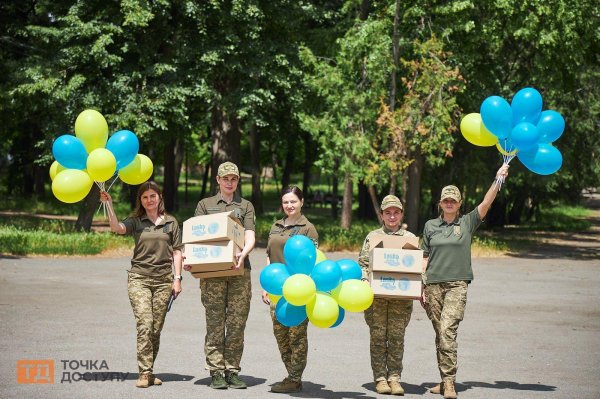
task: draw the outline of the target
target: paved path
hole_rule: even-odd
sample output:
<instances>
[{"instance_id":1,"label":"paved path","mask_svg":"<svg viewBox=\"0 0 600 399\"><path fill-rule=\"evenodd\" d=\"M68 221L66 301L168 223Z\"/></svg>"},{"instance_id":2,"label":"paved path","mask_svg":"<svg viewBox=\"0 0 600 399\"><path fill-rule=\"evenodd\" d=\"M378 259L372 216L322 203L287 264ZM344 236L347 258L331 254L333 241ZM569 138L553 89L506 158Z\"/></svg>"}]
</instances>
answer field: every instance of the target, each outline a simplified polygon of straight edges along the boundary
<instances>
[{"instance_id":1,"label":"paved path","mask_svg":"<svg viewBox=\"0 0 600 399\"><path fill-rule=\"evenodd\" d=\"M0 352L0 398L199 398L261 398L278 396L268 392L270 385L284 377L284 369L277 350L267 307L260 302L259 272L265 261L264 250L258 249L251 255L254 266L252 308L246 332L246 343L241 375L250 385L248 390L216 392L207 387L209 380L203 361L204 318L197 281L190 278L183 280L184 291L167 317L155 371L165 382L163 386L136 390L135 326L126 291L127 258L0 258ZM567 255L560 257L521 258L485 258L473 260L476 278L470 289L466 317L459 330L459 354L458 393L461 398L600 398L600 261L596 259L577 259ZM332 330L309 329L310 351L303 392L291 396L317 398L367 398L384 397L374 392L368 352L368 331L361 314L349 314L341 326ZM403 381L408 397L437 398L425 390L439 380L435 360L433 330L421 307L417 303L407 331ZM55 361L55 381L53 385L16 384L16 362L21 359L50 359ZM91 370L99 381L60 383L65 366L60 360L97 360L98 368L104 359L109 370ZM124 382L106 381L106 372L129 373ZM335 260L349 255L335 253L328 255ZM67 371L86 372L85 367Z\"/></svg>"}]
</instances>

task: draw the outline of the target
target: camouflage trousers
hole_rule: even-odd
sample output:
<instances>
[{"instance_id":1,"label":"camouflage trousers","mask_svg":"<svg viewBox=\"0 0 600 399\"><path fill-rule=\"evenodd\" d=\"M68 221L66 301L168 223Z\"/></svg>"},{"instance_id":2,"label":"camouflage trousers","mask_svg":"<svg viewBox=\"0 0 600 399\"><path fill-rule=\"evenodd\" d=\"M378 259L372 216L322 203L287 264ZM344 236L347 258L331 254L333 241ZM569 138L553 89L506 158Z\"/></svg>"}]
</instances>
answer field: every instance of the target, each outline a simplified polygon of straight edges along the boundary
<instances>
[{"instance_id":1,"label":"camouflage trousers","mask_svg":"<svg viewBox=\"0 0 600 399\"><path fill-rule=\"evenodd\" d=\"M128 294L136 321L137 333L137 354L138 368L140 373L149 372L153 372L153 368L154 362L157 356L160 344L160 336L166 316L168 303L171 295L173 278L171 274L164 276L147 276L130 272L128 274Z\"/></svg>"},{"instance_id":2,"label":"camouflage trousers","mask_svg":"<svg viewBox=\"0 0 600 399\"><path fill-rule=\"evenodd\" d=\"M413 307L413 301L409 300L382 298L374 298L373 304L364 313L365 320L370 330L370 349L371 365L375 381L387 380L392 381L400 381L400 379L403 367L402 362L404 350L404 346L405 330L410 320Z\"/></svg>"},{"instance_id":3,"label":"camouflage trousers","mask_svg":"<svg viewBox=\"0 0 600 399\"><path fill-rule=\"evenodd\" d=\"M455 381L457 370L457 331L459 324L463 319L467 300L467 291L468 283L465 281L454 281L426 285L424 291L426 299L426 304L425 309L435 331L436 336L435 341L438 366L442 380L446 380Z\"/></svg>"},{"instance_id":4,"label":"camouflage trousers","mask_svg":"<svg viewBox=\"0 0 600 399\"><path fill-rule=\"evenodd\" d=\"M308 346L307 330L308 324L308 320L306 320L299 325L294 327L286 327L277 320L275 313L275 306L271 304L271 315L273 323L273 331L278 345L282 360L288 373L288 378L294 381L301 381L303 372L307 364Z\"/></svg>"},{"instance_id":5,"label":"camouflage trousers","mask_svg":"<svg viewBox=\"0 0 600 399\"><path fill-rule=\"evenodd\" d=\"M251 292L251 282L250 269L245 269L243 276L218 277L200 280L201 299L205 308L206 324L207 330L204 349L206 358L206 369L212 373L217 370L239 372L241 359L244 347L244 332L250 308Z\"/></svg>"}]
</instances>

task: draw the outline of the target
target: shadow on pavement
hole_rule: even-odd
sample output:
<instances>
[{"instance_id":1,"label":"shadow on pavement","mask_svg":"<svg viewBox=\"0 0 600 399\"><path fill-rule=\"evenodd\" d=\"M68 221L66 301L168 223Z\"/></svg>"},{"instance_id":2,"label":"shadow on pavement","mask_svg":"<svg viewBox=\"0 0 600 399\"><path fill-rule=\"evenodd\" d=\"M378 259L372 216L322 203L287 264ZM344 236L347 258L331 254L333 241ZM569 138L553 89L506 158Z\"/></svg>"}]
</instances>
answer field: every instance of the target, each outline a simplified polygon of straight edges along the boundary
<instances>
[{"instance_id":1,"label":"shadow on pavement","mask_svg":"<svg viewBox=\"0 0 600 399\"><path fill-rule=\"evenodd\" d=\"M463 391L469 389L476 387L479 388L502 389L525 391L539 391L546 392L555 391L557 387L548 385L538 384L524 384L516 382L510 381L496 381L493 383L482 382L472 381L465 381L465 382L456 384L456 388L457 392Z\"/></svg>"},{"instance_id":2,"label":"shadow on pavement","mask_svg":"<svg viewBox=\"0 0 600 399\"><path fill-rule=\"evenodd\" d=\"M326 386L321 384L317 384L307 381L302 381L303 389L301 392L285 394L294 397L333 399L375 399L376 397L367 395L361 392L345 391L333 391L326 389Z\"/></svg>"}]
</instances>

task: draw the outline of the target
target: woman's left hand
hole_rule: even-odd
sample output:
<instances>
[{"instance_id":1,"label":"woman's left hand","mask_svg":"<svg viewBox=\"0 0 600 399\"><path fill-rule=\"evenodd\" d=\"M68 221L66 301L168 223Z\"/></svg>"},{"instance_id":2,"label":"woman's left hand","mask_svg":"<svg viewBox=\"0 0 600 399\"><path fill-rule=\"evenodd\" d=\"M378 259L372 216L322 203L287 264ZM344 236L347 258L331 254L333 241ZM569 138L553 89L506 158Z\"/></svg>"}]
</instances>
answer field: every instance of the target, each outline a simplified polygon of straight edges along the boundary
<instances>
[{"instance_id":1,"label":"woman's left hand","mask_svg":"<svg viewBox=\"0 0 600 399\"><path fill-rule=\"evenodd\" d=\"M242 252L238 252L236 255L237 260L237 264L233 266L233 269L239 269L240 267L244 267L244 264L245 256Z\"/></svg>"},{"instance_id":2,"label":"woman's left hand","mask_svg":"<svg viewBox=\"0 0 600 399\"><path fill-rule=\"evenodd\" d=\"M172 292L176 299L181 292L182 291L181 282L179 279L175 279L173 282L172 287Z\"/></svg>"}]
</instances>

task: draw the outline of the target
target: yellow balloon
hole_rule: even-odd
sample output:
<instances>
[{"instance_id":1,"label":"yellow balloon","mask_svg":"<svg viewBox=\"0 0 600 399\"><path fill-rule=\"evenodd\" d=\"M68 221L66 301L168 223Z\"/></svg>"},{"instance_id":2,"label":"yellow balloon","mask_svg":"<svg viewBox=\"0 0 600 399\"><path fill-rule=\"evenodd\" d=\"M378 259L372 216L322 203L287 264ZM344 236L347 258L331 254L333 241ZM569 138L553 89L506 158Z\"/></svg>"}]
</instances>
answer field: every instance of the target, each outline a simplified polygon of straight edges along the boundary
<instances>
[{"instance_id":1,"label":"yellow balloon","mask_svg":"<svg viewBox=\"0 0 600 399\"><path fill-rule=\"evenodd\" d=\"M283 296L287 301L289 303L296 306L302 306L308 304L315 296L316 290L316 286L311 277L305 274L295 274L286 279L283 288Z\"/></svg>"},{"instance_id":2,"label":"yellow balloon","mask_svg":"<svg viewBox=\"0 0 600 399\"><path fill-rule=\"evenodd\" d=\"M340 307L348 311L355 312L360 312L366 310L372 304L374 295L370 286L366 283L357 279L351 279L344 281L333 290L331 292L332 297L336 300Z\"/></svg>"},{"instance_id":3,"label":"yellow balloon","mask_svg":"<svg viewBox=\"0 0 600 399\"><path fill-rule=\"evenodd\" d=\"M112 152L104 148L97 148L91 152L88 156L86 165L89 176L94 180L99 182L103 182L111 178L114 174L116 170L116 159L112 153Z\"/></svg>"},{"instance_id":4,"label":"yellow balloon","mask_svg":"<svg viewBox=\"0 0 600 399\"><path fill-rule=\"evenodd\" d=\"M56 198L65 203L74 203L80 201L86 197L92 187L93 183L87 172L75 169L67 169L57 174L52 183L52 191Z\"/></svg>"},{"instance_id":5,"label":"yellow balloon","mask_svg":"<svg viewBox=\"0 0 600 399\"><path fill-rule=\"evenodd\" d=\"M471 143L478 146L493 146L498 142L498 138L488 131L482 121L480 113L470 113L463 118L460 124L460 130L465 139Z\"/></svg>"},{"instance_id":6,"label":"yellow balloon","mask_svg":"<svg viewBox=\"0 0 600 399\"><path fill-rule=\"evenodd\" d=\"M326 293L318 291L316 294L314 299L306 305L306 312L309 320L316 326L322 328L328 328L335 324L339 315L339 306L335 299Z\"/></svg>"},{"instance_id":7,"label":"yellow balloon","mask_svg":"<svg viewBox=\"0 0 600 399\"><path fill-rule=\"evenodd\" d=\"M515 149L510 152L508 152L502 148L502 146L498 143L497 142L496 147L501 154L508 156L514 156L518 153L518 149Z\"/></svg>"},{"instance_id":8,"label":"yellow balloon","mask_svg":"<svg viewBox=\"0 0 600 399\"><path fill-rule=\"evenodd\" d=\"M88 154L90 154L95 148L104 148L108 138L108 126L106 121L102 114L95 110L88 109L80 113L75 122L75 135L81 140L85 147Z\"/></svg>"},{"instance_id":9,"label":"yellow balloon","mask_svg":"<svg viewBox=\"0 0 600 399\"><path fill-rule=\"evenodd\" d=\"M326 256L321 250L317 249L316 251L317 255L316 259L315 264L317 264L325 260L327 260L327 258Z\"/></svg>"},{"instance_id":10,"label":"yellow balloon","mask_svg":"<svg viewBox=\"0 0 600 399\"><path fill-rule=\"evenodd\" d=\"M153 164L149 157L145 155L141 154L137 154L133 161L123 168L119 170L119 176L123 182L133 185L138 185L148 180L151 176L153 172Z\"/></svg>"},{"instance_id":11,"label":"yellow balloon","mask_svg":"<svg viewBox=\"0 0 600 399\"><path fill-rule=\"evenodd\" d=\"M280 295L276 295L269 293L268 294L269 299L271 303L271 304L276 305L279 300L280 300L282 296Z\"/></svg>"},{"instance_id":12,"label":"yellow balloon","mask_svg":"<svg viewBox=\"0 0 600 399\"><path fill-rule=\"evenodd\" d=\"M58 163L58 161L54 161L51 165L49 171L49 173L51 180L55 180L54 179L58 173L62 172L62 171L68 169Z\"/></svg>"}]
</instances>

